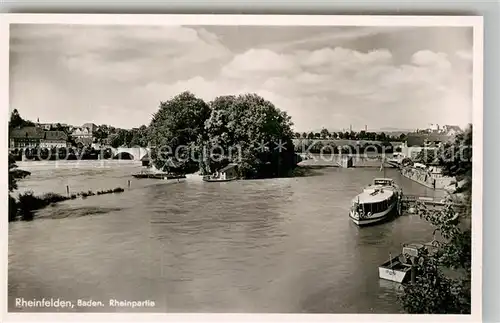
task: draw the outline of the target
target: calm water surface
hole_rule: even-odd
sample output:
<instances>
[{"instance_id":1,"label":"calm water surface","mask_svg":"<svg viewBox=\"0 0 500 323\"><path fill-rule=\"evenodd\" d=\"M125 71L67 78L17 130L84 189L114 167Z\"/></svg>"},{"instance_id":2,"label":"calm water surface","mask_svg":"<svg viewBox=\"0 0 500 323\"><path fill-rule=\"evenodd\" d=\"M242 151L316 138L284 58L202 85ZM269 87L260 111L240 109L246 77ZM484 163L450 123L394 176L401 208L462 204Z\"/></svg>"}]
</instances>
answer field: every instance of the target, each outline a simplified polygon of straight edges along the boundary
<instances>
[{"instance_id":1,"label":"calm water surface","mask_svg":"<svg viewBox=\"0 0 500 323\"><path fill-rule=\"evenodd\" d=\"M402 243L432 239L432 227L415 216L403 216L389 223L360 229L347 218L350 199L375 177L383 175L378 169L323 169L315 176L310 177L216 183L206 183L192 177L182 183L166 183L161 181L132 179L131 174L142 168L135 162L61 162L55 167L53 163L19 163L20 168L32 171L32 175L20 183L20 190L32 189L35 193L52 192L66 193L66 184L74 192L127 186L127 181L132 180L130 189L120 194L96 196L83 200L68 201L39 211L36 221L11 223L9 229L9 310L15 312L14 297L102 300L106 305L109 299L155 301L156 307L147 309L113 308L75 308L71 311L235 312L378 313L396 313L400 311L395 286L378 278L378 265L388 259L389 252L398 253ZM396 170L388 170L386 175L395 179L408 194L434 195L431 190L401 177Z\"/></svg>"}]
</instances>

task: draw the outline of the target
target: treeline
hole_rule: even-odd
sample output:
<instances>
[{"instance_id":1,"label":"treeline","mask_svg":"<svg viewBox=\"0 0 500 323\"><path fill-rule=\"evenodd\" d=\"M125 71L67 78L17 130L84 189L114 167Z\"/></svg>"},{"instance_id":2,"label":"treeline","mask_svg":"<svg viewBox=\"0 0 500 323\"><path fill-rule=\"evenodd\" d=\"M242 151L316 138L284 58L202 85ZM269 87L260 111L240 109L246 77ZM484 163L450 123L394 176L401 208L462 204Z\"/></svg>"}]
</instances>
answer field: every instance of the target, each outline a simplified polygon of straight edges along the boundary
<instances>
[{"instance_id":1,"label":"treeline","mask_svg":"<svg viewBox=\"0 0 500 323\"><path fill-rule=\"evenodd\" d=\"M94 138L94 142L104 144L108 144L114 148L123 147L133 147L135 146L144 147L148 146L148 127L144 125L138 128L134 128L130 130L117 128L105 124L99 126L93 134Z\"/></svg>"},{"instance_id":2,"label":"treeline","mask_svg":"<svg viewBox=\"0 0 500 323\"><path fill-rule=\"evenodd\" d=\"M339 139L359 140L382 141L388 141L401 142L407 140L407 135L403 133L401 135L397 136L386 134L383 132L379 133L375 132L360 131L360 132L349 131L343 132L331 132L324 128L319 132L305 132L301 133L297 132L293 135L295 139Z\"/></svg>"}]
</instances>

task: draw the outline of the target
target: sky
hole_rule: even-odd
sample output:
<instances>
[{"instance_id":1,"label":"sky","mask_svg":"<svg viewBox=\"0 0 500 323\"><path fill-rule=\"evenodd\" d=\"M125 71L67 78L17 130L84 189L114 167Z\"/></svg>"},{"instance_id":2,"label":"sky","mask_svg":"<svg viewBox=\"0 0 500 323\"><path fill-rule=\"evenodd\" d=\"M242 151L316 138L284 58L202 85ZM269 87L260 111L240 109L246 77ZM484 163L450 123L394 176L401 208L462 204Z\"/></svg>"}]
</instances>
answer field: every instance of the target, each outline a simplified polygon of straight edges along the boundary
<instances>
[{"instance_id":1,"label":"sky","mask_svg":"<svg viewBox=\"0 0 500 323\"><path fill-rule=\"evenodd\" d=\"M295 131L319 130L324 127L333 130L347 129L352 125L353 130L400 129L424 128L432 123L464 126L472 120L472 28L452 27L439 27L243 26L106 26L72 25L10 25L10 110L17 109L23 118L44 123L57 122L78 125L90 122L124 128L148 125L159 104L186 90L209 102L217 96L257 93L291 116Z\"/></svg>"}]
</instances>

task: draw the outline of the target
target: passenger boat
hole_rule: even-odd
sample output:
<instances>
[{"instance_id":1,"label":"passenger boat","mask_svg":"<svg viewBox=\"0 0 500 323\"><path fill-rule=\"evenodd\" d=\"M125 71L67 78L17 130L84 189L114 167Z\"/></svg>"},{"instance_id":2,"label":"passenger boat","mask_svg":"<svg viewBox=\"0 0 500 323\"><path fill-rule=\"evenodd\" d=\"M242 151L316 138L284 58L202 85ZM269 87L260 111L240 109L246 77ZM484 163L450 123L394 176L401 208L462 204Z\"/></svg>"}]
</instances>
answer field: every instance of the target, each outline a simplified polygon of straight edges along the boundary
<instances>
[{"instance_id":1,"label":"passenger boat","mask_svg":"<svg viewBox=\"0 0 500 323\"><path fill-rule=\"evenodd\" d=\"M395 257L390 256L388 261L379 266L379 278L382 279L392 281L398 283L402 283L406 281L410 278L411 274L412 261L416 261L420 251L425 247L425 245L412 243L413 244L405 244L403 247L402 253Z\"/></svg>"},{"instance_id":2,"label":"passenger boat","mask_svg":"<svg viewBox=\"0 0 500 323\"><path fill-rule=\"evenodd\" d=\"M352 221L356 224L360 226L382 222L396 215L401 214L401 206L402 192L400 188L396 185L392 179L388 178L375 178L371 184L364 188L363 192L357 195L352 201L352 205L349 214Z\"/></svg>"}]
</instances>

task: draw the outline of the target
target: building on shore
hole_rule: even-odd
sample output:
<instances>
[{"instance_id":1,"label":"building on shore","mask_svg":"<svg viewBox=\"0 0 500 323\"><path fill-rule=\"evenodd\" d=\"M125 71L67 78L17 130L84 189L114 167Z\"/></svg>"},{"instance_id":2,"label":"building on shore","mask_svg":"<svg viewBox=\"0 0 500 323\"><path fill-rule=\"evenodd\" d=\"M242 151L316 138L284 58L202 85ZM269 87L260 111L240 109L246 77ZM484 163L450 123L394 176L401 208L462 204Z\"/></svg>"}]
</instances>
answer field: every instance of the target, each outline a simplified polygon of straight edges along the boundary
<instances>
[{"instance_id":1,"label":"building on shore","mask_svg":"<svg viewBox=\"0 0 500 323\"><path fill-rule=\"evenodd\" d=\"M29 126L20 128L12 129L9 134L9 148L13 149L34 148L40 147L43 148L58 148L67 147L68 143L68 136L65 131L59 130L52 130L46 131L44 128L36 126Z\"/></svg>"},{"instance_id":2,"label":"building on shore","mask_svg":"<svg viewBox=\"0 0 500 323\"><path fill-rule=\"evenodd\" d=\"M95 124L91 123L86 123L80 127L73 127L72 129L71 136L74 140L75 144L84 146L85 147L92 145L94 141L94 135L96 131L98 128Z\"/></svg>"},{"instance_id":3,"label":"building on shore","mask_svg":"<svg viewBox=\"0 0 500 323\"><path fill-rule=\"evenodd\" d=\"M20 128L12 129L9 134L9 148L15 149L16 148L22 149L23 148L29 148L38 147L41 141L45 135L45 131L41 128L34 126L24 127Z\"/></svg>"},{"instance_id":4,"label":"building on shore","mask_svg":"<svg viewBox=\"0 0 500 323\"><path fill-rule=\"evenodd\" d=\"M53 130L55 131L45 131L44 136L40 141L40 147L45 148L63 148L68 146L68 135L63 131Z\"/></svg>"},{"instance_id":5,"label":"building on shore","mask_svg":"<svg viewBox=\"0 0 500 323\"><path fill-rule=\"evenodd\" d=\"M449 141L453 137L446 134L439 134L417 133L409 133L407 136L407 141L401 144L401 153L410 158L414 159L421 151L426 150L435 150L441 147L445 142Z\"/></svg>"}]
</instances>

